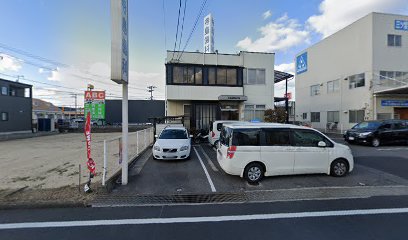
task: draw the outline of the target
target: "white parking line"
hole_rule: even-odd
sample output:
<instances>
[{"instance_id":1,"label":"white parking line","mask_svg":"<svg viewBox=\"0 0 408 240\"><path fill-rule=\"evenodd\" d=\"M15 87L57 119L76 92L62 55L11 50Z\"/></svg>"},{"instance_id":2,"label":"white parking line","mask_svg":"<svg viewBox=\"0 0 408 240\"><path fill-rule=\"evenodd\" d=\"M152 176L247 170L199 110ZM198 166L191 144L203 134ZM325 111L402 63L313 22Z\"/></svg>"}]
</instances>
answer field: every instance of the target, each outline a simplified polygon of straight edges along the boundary
<instances>
[{"instance_id":1,"label":"white parking line","mask_svg":"<svg viewBox=\"0 0 408 240\"><path fill-rule=\"evenodd\" d=\"M214 164L206 153L201 145L200 144L200 148L208 163L212 169L212 170L216 172L220 171L218 169Z\"/></svg>"},{"instance_id":2,"label":"white parking line","mask_svg":"<svg viewBox=\"0 0 408 240\"><path fill-rule=\"evenodd\" d=\"M402 150L408 150L408 148L380 148L375 150L380 151L387 151Z\"/></svg>"},{"instance_id":3,"label":"white parking line","mask_svg":"<svg viewBox=\"0 0 408 240\"><path fill-rule=\"evenodd\" d=\"M196 151L196 147L193 147L194 150L196 154L199 159L201 165L204 171L211 188L212 192L216 192L216 190L212 180L202 160L197 150Z\"/></svg>"},{"instance_id":4,"label":"white parking line","mask_svg":"<svg viewBox=\"0 0 408 240\"><path fill-rule=\"evenodd\" d=\"M0 224L0 230L36 228L74 227L95 226L106 226L129 225L160 224L189 223L214 222L238 221L264 220L302 218L321 217L329 217L352 216L367 215L390 214L395 214L408 213L408 208L386 208L384 209L365 209L349 210L327 211L304 212L286 213L263 214L245 215L216 216L202 217L190 217L168 218L158 218L136 219L96 220L74 221L44 222L33 222Z\"/></svg>"}]
</instances>

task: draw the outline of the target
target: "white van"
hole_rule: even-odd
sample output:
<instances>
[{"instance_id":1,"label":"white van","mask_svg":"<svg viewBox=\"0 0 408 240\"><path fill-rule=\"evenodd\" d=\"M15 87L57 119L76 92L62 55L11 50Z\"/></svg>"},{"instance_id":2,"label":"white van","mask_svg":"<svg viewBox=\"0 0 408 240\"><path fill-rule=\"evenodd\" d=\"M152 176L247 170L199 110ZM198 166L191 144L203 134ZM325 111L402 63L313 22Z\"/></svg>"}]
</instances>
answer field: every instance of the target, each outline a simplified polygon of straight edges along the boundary
<instances>
[{"instance_id":1,"label":"white van","mask_svg":"<svg viewBox=\"0 0 408 240\"><path fill-rule=\"evenodd\" d=\"M305 127L286 124L260 123L258 124L244 124L240 125L232 124L225 124L221 132L220 142L220 146L217 150L217 159L222 169L228 174L241 176L251 183L259 182L264 176L303 174L323 173L334 176L339 177L343 176L352 171L354 166L353 156L349 147L335 142L317 130Z\"/></svg>"},{"instance_id":2,"label":"white van","mask_svg":"<svg viewBox=\"0 0 408 240\"><path fill-rule=\"evenodd\" d=\"M223 124L235 124L240 123L244 124L245 122L230 120L216 120L218 121L210 122L210 127L208 136L208 140L211 145L216 146L217 146L220 136L220 132L222 128Z\"/></svg>"}]
</instances>

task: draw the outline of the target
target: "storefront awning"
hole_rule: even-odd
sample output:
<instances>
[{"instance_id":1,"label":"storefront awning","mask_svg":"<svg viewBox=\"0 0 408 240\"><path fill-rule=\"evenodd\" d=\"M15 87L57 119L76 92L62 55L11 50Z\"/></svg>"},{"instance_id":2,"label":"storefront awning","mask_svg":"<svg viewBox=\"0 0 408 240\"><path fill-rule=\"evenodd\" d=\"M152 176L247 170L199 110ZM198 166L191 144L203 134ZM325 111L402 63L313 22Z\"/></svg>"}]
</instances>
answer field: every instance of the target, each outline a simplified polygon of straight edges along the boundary
<instances>
[{"instance_id":1,"label":"storefront awning","mask_svg":"<svg viewBox=\"0 0 408 240\"><path fill-rule=\"evenodd\" d=\"M294 75L288 73L275 70L274 73L274 83L277 83L294 77Z\"/></svg>"},{"instance_id":2,"label":"storefront awning","mask_svg":"<svg viewBox=\"0 0 408 240\"><path fill-rule=\"evenodd\" d=\"M396 95L408 95L408 85L404 86L390 89L375 91L374 94L377 95L387 95L391 94Z\"/></svg>"}]
</instances>

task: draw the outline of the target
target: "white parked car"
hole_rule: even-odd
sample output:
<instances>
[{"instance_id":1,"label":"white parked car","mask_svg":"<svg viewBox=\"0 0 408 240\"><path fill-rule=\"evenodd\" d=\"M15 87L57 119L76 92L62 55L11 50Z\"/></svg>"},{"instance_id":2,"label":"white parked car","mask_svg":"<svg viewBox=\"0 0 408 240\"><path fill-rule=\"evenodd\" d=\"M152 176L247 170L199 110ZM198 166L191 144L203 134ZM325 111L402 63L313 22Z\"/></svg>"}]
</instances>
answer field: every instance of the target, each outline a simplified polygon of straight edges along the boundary
<instances>
[{"instance_id":1,"label":"white parked car","mask_svg":"<svg viewBox=\"0 0 408 240\"><path fill-rule=\"evenodd\" d=\"M260 123L256 124L252 124L234 125L236 124L224 125L222 130L220 140L220 146L217 150L217 158L220 165L225 172L229 174L241 176L251 183L258 182L265 176L304 174L323 173L338 177L344 176L353 170L354 164L353 156L349 147L335 142L317 130L305 127L285 124L275 124Z\"/></svg>"},{"instance_id":2,"label":"white parked car","mask_svg":"<svg viewBox=\"0 0 408 240\"><path fill-rule=\"evenodd\" d=\"M191 136L188 135L188 131L183 127L165 127L161 132L159 136L155 136L157 140L153 146L153 159L187 159L190 157L191 145Z\"/></svg>"},{"instance_id":3,"label":"white parked car","mask_svg":"<svg viewBox=\"0 0 408 240\"><path fill-rule=\"evenodd\" d=\"M208 140L211 145L217 147L219 141L220 135L221 130L223 126L223 124L231 124L246 123L244 122L229 120L218 120L216 121L210 122L210 127L208 136Z\"/></svg>"}]
</instances>

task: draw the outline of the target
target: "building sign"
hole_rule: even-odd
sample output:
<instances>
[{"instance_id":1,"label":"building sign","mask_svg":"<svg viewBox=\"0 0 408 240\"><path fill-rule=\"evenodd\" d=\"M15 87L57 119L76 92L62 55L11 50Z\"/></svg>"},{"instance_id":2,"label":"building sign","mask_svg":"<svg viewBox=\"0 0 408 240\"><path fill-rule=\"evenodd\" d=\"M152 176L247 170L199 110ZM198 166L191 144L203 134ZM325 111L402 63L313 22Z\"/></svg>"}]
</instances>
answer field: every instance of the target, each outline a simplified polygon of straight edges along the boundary
<instances>
[{"instance_id":1,"label":"building sign","mask_svg":"<svg viewBox=\"0 0 408 240\"><path fill-rule=\"evenodd\" d=\"M226 100L233 101L247 101L248 97L247 96L237 95L220 95L218 98L218 100L222 100L222 101Z\"/></svg>"},{"instance_id":2,"label":"building sign","mask_svg":"<svg viewBox=\"0 0 408 240\"><path fill-rule=\"evenodd\" d=\"M300 74L307 71L308 67L307 52L306 52L302 54L298 56L297 55L296 62L296 74Z\"/></svg>"},{"instance_id":3,"label":"building sign","mask_svg":"<svg viewBox=\"0 0 408 240\"><path fill-rule=\"evenodd\" d=\"M128 0L111 0L111 31L112 35L111 44L111 79L119 84L128 83L128 60L129 58L128 53L129 53L128 46Z\"/></svg>"},{"instance_id":4,"label":"building sign","mask_svg":"<svg viewBox=\"0 0 408 240\"><path fill-rule=\"evenodd\" d=\"M105 118L105 91L85 91L84 111L85 117L89 111L90 112L92 121L93 120L104 120Z\"/></svg>"},{"instance_id":5,"label":"building sign","mask_svg":"<svg viewBox=\"0 0 408 240\"><path fill-rule=\"evenodd\" d=\"M398 107L408 107L408 100L381 100L381 106L387 107L385 106Z\"/></svg>"},{"instance_id":6,"label":"building sign","mask_svg":"<svg viewBox=\"0 0 408 240\"><path fill-rule=\"evenodd\" d=\"M204 53L214 53L214 21L211 14L208 14L204 19Z\"/></svg>"},{"instance_id":7,"label":"building sign","mask_svg":"<svg viewBox=\"0 0 408 240\"><path fill-rule=\"evenodd\" d=\"M395 20L395 26L394 24L395 30L399 30L408 31L408 20Z\"/></svg>"}]
</instances>

